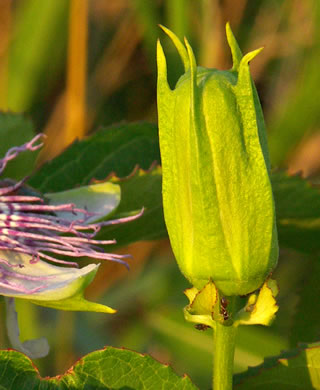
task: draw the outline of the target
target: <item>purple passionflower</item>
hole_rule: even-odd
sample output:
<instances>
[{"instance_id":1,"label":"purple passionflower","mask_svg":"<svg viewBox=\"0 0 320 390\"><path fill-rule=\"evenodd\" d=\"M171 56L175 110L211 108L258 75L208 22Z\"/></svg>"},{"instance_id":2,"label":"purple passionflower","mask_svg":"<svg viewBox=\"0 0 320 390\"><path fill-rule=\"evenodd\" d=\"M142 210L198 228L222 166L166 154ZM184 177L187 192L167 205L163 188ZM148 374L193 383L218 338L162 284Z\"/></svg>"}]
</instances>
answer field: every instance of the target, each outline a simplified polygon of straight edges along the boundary
<instances>
[{"instance_id":1,"label":"purple passionflower","mask_svg":"<svg viewBox=\"0 0 320 390\"><path fill-rule=\"evenodd\" d=\"M88 257L99 260L108 260L127 265L125 259L129 256L108 253L103 250L102 246L115 243L115 240L96 240L95 236L103 226L116 224L134 220L142 214L123 218L100 222L93 222L107 214L105 212L101 215L83 208L77 207L74 203L54 204L49 204L40 196L26 194L23 187L25 179L15 183L4 179L0 184L0 295L10 297L7 302L7 307L10 312L7 317L12 319L9 329L18 329L12 296L27 299L37 304L50 307L71 310L99 311L111 313L115 311L106 306L86 301L83 297L83 290L92 280L100 264L90 264L80 269L76 261L67 261L66 257L77 259L83 257ZM0 161L0 176L8 163L20 153L26 151L35 151L43 145L39 140L44 136L40 134L21 146L10 148L4 157ZM31 351L29 343L27 350L19 341L17 331L13 330L14 336L9 334L12 343L19 349L33 357L45 356L44 347L40 353ZM91 187L102 185L98 184Z\"/></svg>"}]
</instances>

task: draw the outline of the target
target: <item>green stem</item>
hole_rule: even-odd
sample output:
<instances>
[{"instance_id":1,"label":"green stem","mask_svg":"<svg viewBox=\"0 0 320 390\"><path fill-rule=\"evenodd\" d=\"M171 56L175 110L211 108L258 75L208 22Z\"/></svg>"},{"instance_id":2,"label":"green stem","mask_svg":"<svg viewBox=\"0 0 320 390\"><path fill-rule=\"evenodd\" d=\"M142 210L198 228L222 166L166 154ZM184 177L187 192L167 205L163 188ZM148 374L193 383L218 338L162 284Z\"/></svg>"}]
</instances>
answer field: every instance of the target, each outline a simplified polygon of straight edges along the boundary
<instances>
[{"instance_id":1,"label":"green stem","mask_svg":"<svg viewBox=\"0 0 320 390\"><path fill-rule=\"evenodd\" d=\"M236 335L236 327L231 325L232 326L226 326L216 321L216 326L214 332L214 348L213 371L213 390L232 390L233 367L234 363L235 337Z\"/></svg>"}]
</instances>

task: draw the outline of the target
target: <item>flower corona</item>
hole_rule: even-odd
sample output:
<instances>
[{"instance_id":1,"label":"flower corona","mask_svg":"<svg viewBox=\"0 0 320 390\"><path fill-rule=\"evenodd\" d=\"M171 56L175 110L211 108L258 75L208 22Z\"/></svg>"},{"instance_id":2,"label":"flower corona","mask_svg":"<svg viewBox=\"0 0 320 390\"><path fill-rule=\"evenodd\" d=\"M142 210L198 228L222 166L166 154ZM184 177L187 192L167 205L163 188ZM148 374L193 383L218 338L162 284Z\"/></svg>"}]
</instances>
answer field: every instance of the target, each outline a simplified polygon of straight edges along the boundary
<instances>
[{"instance_id":1,"label":"flower corona","mask_svg":"<svg viewBox=\"0 0 320 390\"><path fill-rule=\"evenodd\" d=\"M70 203L55 205L46 204L41 196L25 194L24 185L24 180L16 183L6 179L0 182L0 294L8 296L41 298L42 293L44 300L48 298L46 291L52 287L54 280L58 283L55 288L63 287L63 279L67 273L66 284L75 278L80 277L96 268L96 264L79 269L78 262L65 260L66 257L76 258L87 257L99 260L110 260L126 265L125 259L128 255L121 255L104 252L100 245L114 244L116 240L97 240L93 238L103 226L125 222L135 219L138 215L130 217L97 223L89 222L94 215L86 210L77 208L74 204ZM43 136L40 134L22 146L9 149L5 156L0 160L0 174L3 172L8 162L15 158L19 153L26 151L35 151L43 145L37 141ZM49 263L45 265L46 272L37 272L44 266L44 262ZM69 214L72 218L68 219L64 216ZM52 264L65 266L58 267ZM70 266L73 270L65 267Z\"/></svg>"}]
</instances>

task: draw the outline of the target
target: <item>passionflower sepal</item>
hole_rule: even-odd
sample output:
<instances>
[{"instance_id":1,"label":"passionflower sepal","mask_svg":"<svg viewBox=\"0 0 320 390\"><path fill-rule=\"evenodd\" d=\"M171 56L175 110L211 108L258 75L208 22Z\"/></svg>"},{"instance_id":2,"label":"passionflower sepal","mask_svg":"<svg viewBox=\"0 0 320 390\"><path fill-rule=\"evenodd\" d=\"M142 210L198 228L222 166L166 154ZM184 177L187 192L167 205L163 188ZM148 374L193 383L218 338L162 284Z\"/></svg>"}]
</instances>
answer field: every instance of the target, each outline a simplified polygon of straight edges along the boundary
<instances>
[{"instance_id":1,"label":"passionflower sepal","mask_svg":"<svg viewBox=\"0 0 320 390\"><path fill-rule=\"evenodd\" d=\"M5 259L8 263L2 264L1 273L6 276L6 280L11 283L7 285L0 284L0 295L17 298L26 299L34 303L42 306L65 310L88 311L93 311L109 313L115 313L115 310L107 306L85 300L83 296L85 288L91 283L99 267L99 264L90 264L82 268L77 268L59 267L40 260L35 263L30 262L31 256L23 254L15 254L10 252L0 251L0 258Z\"/></svg>"}]
</instances>

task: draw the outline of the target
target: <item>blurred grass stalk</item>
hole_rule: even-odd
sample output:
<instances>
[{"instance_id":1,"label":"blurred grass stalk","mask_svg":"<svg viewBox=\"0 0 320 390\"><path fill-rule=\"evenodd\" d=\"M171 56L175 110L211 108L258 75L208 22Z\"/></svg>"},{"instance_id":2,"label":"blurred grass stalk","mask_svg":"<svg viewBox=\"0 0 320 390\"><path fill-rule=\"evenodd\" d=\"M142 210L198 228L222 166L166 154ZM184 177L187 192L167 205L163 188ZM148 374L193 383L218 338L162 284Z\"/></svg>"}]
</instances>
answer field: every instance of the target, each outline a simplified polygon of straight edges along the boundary
<instances>
[{"instance_id":1,"label":"blurred grass stalk","mask_svg":"<svg viewBox=\"0 0 320 390\"><path fill-rule=\"evenodd\" d=\"M175 32L176 35L181 39L188 35L189 17L190 0L174 0L176 1L169 0L165 0L166 14L167 23L165 25L170 29Z\"/></svg>"},{"instance_id":2,"label":"blurred grass stalk","mask_svg":"<svg viewBox=\"0 0 320 390\"><path fill-rule=\"evenodd\" d=\"M86 129L86 91L87 69L87 55L88 25L88 0L71 0L70 5L69 28L69 36L67 64L66 107L64 139L62 147L69 145L76 137L81 138L85 135Z\"/></svg>"},{"instance_id":3,"label":"blurred grass stalk","mask_svg":"<svg viewBox=\"0 0 320 390\"><path fill-rule=\"evenodd\" d=\"M200 42L199 62L202 66L210 68L219 68L221 64L221 58L223 51L223 47L225 43L224 32L224 24L222 20L222 14L221 7L218 0L201 0L201 19Z\"/></svg>"},{"instance_id":4,"label":"blurred grass stalk","mask_svg":"<svg viewBox=\"0 0 320 390\"><path fill-rule=\"evenodd\" d=\"M73 142L77 138L81 138L85 135L87 128L87 104L86 100L87 94L87 68L88 46L88 12L89 4L88 0L70 0L69 5L69 17L68 40L67 56L66 75L66 88L64 94L57 104L57 110L53 112L51 119L48 121L45 132L48 136L49 141L41 154L39 161L40 163L52 158Z\"/></svg>"},{"instance_id":5,"label":"blurred grass stalk","mask_svg":"<svg viewBox=\"0 0 320 390\"><path fill-rule=\"evenodd\" d=\"M8 51L10 42L11 34L11 0L4 0L0 2L0 109L4 111L8 111L8 62L9 60L8 55Z\"/></svg>"},{"instance_id":6,"label":"blurred grass stalk","mask_svg":"<svg viewBox=\"0 0 320 390\"><path fill-rule=\"evenodd\" d=\"M29 111L37 101L50 93L52 82L57 75L61 67L65 46L65 29L68 1L64 1L48 0L44 1L30 0L26 0L15 3L15 7L12 7L12 36L10 41L9 56L8 89L8 107L10 111L21 112ZM9 0L2 0L0 4L5 4Z\"/></svg>"},{"instance_id":7,"label":"blurred grass stalk","mask_svg":"<svg viewBox=\"0 0 320 390\"><path fill-rule=\"evenodd\" d=\"M149 61L152 66L153 70L155 70L155 49L156 41L158 37L158 28L157 24L159 20L158 7L156 6L156 2L152 1L138 0L132 0L132 7L135 13L139 27L143 36L144 45L145 49L148 54Z\"/></svg>"},{"instance_id":8,"label":"blurred grass stalk","mask_svg":"<svg viewBox=\"0 0 320 390\"><path fill-rule=\"evenodd\" d=\"M278 104L270 115L270 126L269 144L272 163L276 166L284 165L288 157L292 157L295 152L296 147L306 135L309 136L319 129L319 109L320 91L319 87L320 81L319 65L320 55L320 2L317 0L310 0L305 3L296 3L290 8L292 23L291 30L288 35L286 45L290 47L294 43L295 50L300 49L298 53L293 60L299 61L298 73L293 81L283 78L290 86L282 104ZM300 30L300 34L303 38L301 43L295 33L295 26L305 21L301 17L304 13L308 15L308 11L310 18L306 21L312 26L309 31L305 28ZM280 75L290 74L292 63L290 60L283 61L283 73Z\"/></svg>"},{"instance_id":9,"label":"blurred grass stalk","mask_svg":"<svg viewBox=\"0 0 320 390\"><path fill-rule=\"evenodd\" d=\"M86 132L87 108L86 98L88 42L88 0L70 0L69 24L67 62L65 113L65 124L62 136L58 142L50 142L50 149L46 151L54 155L72 143L77 138L82 138ZM56 330L56 343L55 364L56 372L63 373L67 367L71 365L74 359L72 339L73 341L74 323L75 315L71 312L59 312Z\"/></svg>"}]
</instances>

